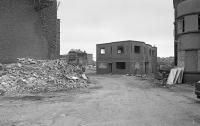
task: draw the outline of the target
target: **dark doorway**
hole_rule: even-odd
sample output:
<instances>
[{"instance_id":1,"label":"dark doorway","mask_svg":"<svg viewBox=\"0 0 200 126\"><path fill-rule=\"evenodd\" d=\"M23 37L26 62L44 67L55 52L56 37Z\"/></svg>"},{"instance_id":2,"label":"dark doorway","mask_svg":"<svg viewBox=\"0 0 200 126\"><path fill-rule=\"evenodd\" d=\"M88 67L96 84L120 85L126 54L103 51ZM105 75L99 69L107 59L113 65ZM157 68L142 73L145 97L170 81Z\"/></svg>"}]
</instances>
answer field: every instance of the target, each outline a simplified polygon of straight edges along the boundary
<instances>
[{"instance_id":1,"label":"dark doorway","mask_svg":"<svg viewBox=\"0 0 200 126\"><path fill-rule=\"evenodd\" d=\"M112 73L112 63L110 63L108 64L109 68L109 73Z\"/></svg>"},{"instance_id":2,"label":"dark doorway","mask_svg":"<svg viewBox=\"0 0 200 126\"><path fill-rule=\"evenodd\" d=\"M116 68L119 69L126 69L126 63L124 62L117 62L116 64Z\"/></svg>"},{"instance_id":3,"label":"dark doorway","mask_svg":"<svg viewBox=\"0 0 200 126\"><path fill-rule=\"evenodd\" d=\"M149 62L145 62L145 74L148 74L149 72Z\"/></svg>"}]
</instances>

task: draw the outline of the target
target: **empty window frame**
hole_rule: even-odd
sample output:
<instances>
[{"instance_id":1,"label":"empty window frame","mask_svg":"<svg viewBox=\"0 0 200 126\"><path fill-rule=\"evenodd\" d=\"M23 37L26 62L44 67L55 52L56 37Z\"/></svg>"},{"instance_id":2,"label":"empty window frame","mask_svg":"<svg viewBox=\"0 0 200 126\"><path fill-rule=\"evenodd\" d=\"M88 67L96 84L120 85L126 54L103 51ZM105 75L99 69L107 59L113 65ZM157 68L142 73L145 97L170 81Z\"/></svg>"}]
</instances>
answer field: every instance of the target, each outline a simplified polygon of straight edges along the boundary
<instances>
[{"instance_id":1,"label":"empty window frame","mask_svg":"<svg viewBox=\"0 0 200 126\"><path fill-rule=\"evenodd\" d=\"M155 56L155 52L156 51L152 50L152 56Z\"/></svg>"},{"instance_id":2,"label":"empty window frame","mask_svg":"<svg viewBox=\"0 0 200 126\"><path fill-rule=\"evenodd\" d=\"M105 48L101 48L100 50L100 54L105 54L106 53Z\"/></svg>"},{"instance_id":3,"label":"empty window frame","mask_svg":"<svg viewBox=\"0 0 200 126\"><path fill-rule=\"evenodd\" d=\"M121 54L124 53L124 47L122 46L118 46L117 49L117 54Z\"/></svg>"},{"instance_id":4,"label":"empty window frame","mask_svg":"<svg viewBox=\"0 0 200 126\"><path fill-rule=\"evenodd\" d=\"M179 18L181 19L178 19L177 29L178 33L182 33L185 32L185 22L184 18Z\"/></svg>"},{"instance_id":5,"label":"empty window frame","mask_svg":"<svg viewBox=\"0 0 200 126\"><path fill-rule=\"evenodd\" d=\"M140 53L140 46L134 46L134 52L136 53Z\"/></svg>"},{"instance_id":6,"label":"empty window frame","mask_svg":"<svg viewBox=\"0 0 200 126\"><path fill-rule=\"evenodd\" d=\"M151 57L152 53L151 48L149 51L149 54Z\"/></svg>"},{"instance_id":7,"label":"empty window frame","mask_svg":"<svg viewBox=\"0 0 200 126\"><path fill-rule=\"evenodd\" d=\"M116 62L116 68L119 69L126 69L126 63L124 62Z\"/></svg>"}]
</instances>

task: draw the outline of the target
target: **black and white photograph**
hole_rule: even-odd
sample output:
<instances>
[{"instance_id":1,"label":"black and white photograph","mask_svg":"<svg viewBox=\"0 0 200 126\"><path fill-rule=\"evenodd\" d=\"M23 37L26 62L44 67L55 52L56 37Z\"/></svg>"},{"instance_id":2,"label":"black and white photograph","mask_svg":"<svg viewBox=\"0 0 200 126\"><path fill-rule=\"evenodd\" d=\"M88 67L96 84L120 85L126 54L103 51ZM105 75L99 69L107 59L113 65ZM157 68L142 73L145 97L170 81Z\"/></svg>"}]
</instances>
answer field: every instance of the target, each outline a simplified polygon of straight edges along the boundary
<instances>
[{"instance_id":1,"label":"black and white photograph","mask_svg":"<svg viewBox=\"0 0 200 126\"><path fill-rule=\"evenodd\" d=\"M200 126L200 0L0 0L0 126Z\"/></svg>"}]
</instances>

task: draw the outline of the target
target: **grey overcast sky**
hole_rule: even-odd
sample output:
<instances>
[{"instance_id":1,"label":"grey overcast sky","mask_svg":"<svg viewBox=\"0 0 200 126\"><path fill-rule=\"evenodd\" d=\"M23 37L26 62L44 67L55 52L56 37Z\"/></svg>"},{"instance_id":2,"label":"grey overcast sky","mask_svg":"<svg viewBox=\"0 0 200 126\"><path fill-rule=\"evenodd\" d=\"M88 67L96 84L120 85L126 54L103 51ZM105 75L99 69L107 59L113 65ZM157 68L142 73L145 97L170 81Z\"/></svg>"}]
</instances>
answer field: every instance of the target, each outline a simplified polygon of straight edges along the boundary
<instances>
[{"instance_id":1,"label":"grey overcast sky","mask_svg":"<svg viewBox=\"0 0 200 126\"><path fill-rule=\"evenodd\" d=\"M67 54L70 49L79 49L84 50L89 53L93 53L95 58L96 44L124 40L132 40L143 41L149 44L154 45L158 47L158 56L162 57L173 56L173 14L174 16L173 7L173 0L60 0L61 2L58 12L59 17L61 20L61 54Z\"/></svg>"}]
</instances>

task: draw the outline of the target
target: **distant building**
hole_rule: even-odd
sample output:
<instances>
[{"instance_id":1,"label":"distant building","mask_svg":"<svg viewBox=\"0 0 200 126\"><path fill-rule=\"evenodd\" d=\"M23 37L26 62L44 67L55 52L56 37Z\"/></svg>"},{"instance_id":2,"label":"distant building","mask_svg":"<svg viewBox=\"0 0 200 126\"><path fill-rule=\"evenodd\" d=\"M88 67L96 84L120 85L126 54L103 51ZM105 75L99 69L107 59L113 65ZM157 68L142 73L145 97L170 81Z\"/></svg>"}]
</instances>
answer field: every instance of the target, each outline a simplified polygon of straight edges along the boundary
<instances>
[{"instance_id":1,"label":"distant building","mask_svg":"<svg viewBox=\"0 0 200 126\"><path fill-rule=\"evenodd\" d=\"M87 60L88 62L87 58L87 54L84 50L84 52L80 50L76 49L73 49L69 51L68 56L68 62L71 63L75 64L80 65L86 66L87 64Z\"/></svg>"},{"instance_id":2,"label":"distant building","mask_svg":"<svg viewBox=\"0 0 200 126\"><path fill-rule=\"evenodd\" d=\"M165 71L166 72L170 72L171 69L174 68L174 57L157 57L157 65L160 72Z\"/></svg>"},{"instance_id":3,"label":"distant building","mask_svg":"<svg viewBox=\"0 0 200 126\"><path fill-rule=\"evenodd\" d=\"M93 54L87 54L87 64L90 65L94 65Z\"/></svg>"},{"instance_id":4,"label":"distant building","mask_svg":"<svg viewBox=\"0 0 200 126\"><path fill-rule=\"evenodd\" d=\"M200 0L173 0L174 4L175 13L174 34L175 41L174 42L175 48L174 46L175 52L175 65L186 68L185 69L184 76L184 81L187 82L195 82L200 80Z\"/></svg>"},{"instance_id":5,"label":"distant building","mask_svg":"<svg viewBox=\"0 0 200 126\"><path fill-rule=\"evenodd\" d=\"M63 54L65 55L60 55L60 60L63 60L68 61L68 56L69 58L68 54Z\"/></svg>"},{"instance_id":6,"label":"distant building","mask_svg":"<svg viewBox=\"0 0 200 126\"><path fill-rule=\"evenodd\" d=\"M15 62L17 58L26 57L34 58L39 59L54 59L59 58L60 52L60 21L57 17L57 0L0 0L0 63L8 63Z\"/></svg>"},{"instance_id":7,"label":"distant building","mask_svg":"<svg viewBox=\"0 0 200 126\"><path fill-rule=\"evenodd\" d=\"M97 73L100 74L105 74L109 73L118 74L145 74L156 73L157 69L157 48L150 45L146 44L143 42L136 41L132 41L128 40L130 41L123 41L100 44L97 44L96 48L97 62L96 60L97 68Z\"/></svg>"}]
</instances>

